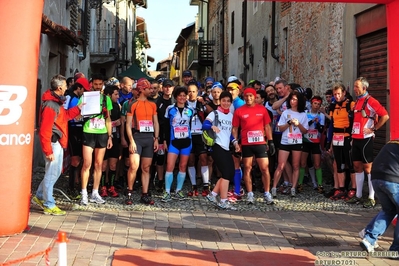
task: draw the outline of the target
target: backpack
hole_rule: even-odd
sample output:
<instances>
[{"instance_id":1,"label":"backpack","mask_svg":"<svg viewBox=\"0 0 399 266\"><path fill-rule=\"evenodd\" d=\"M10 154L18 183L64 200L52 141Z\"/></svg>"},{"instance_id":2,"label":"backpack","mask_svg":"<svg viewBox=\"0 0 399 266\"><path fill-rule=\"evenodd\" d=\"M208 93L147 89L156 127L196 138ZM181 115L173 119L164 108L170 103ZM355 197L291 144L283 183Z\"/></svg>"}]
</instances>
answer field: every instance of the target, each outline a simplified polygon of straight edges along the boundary
<instances>
[{"instance_id":1,"label":"backpack","mask_svg":"<svg viewBox=\"0 0 399 266\"><path fill-rule=\"evenodd\" d=\"M216 133L211 129L206 129L208 130L203 130L202 136L202 140L205 145L209 146L213 146L215 143L216 137ZM218 126L219 124L218 113L215 109L214 111L215 117L213 122L212 123L213 126Z\"/></svg>"}]
</instances>

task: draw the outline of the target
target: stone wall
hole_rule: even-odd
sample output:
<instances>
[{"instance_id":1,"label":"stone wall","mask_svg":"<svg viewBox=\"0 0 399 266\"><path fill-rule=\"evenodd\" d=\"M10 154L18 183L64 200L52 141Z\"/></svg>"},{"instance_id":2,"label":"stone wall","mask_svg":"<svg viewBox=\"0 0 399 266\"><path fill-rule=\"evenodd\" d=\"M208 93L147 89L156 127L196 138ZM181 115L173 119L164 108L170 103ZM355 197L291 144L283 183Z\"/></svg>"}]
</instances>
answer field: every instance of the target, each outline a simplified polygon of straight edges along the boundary
<instances>
[{"instance_id":1,"label":"stone wall","mask_svg":"<svg viewBox=\"0 0 399 266\"><path fill-rule=\"evenodd\" d=\"M346 4L337 3L292 3L290 7L282 5L280 11L282 23L279 28L279 42L282 70L281 76L291 82L298 83L304 87L308 87L312 88L315 94L323 94L326 89L330 88L334 82L342 80L343 68L343 17ZM284 27L288 33L288 37L287 44L285 38L281 38L284 34Z\"/></svg>"}]
</instances>

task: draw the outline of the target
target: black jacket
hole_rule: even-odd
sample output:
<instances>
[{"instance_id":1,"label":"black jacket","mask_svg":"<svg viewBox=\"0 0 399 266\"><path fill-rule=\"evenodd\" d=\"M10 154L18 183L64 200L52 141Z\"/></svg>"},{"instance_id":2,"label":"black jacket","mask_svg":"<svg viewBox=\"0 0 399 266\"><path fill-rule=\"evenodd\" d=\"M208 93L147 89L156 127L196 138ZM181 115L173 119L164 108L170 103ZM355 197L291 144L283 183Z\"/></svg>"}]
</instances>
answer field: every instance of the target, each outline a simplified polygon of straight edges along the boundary
<instances>
[{"instance_id":1,"label":"black jacket","mask_svg":"<svg viewBox=\"0 0 399 266\"><path fill-rule=\"evenodd\" d=\"M372 167L371 174L371 180L378 179L396 183L399 183L399 140L392 140L387 143L380 151L374 160Z\"/></svg>"}]
</instances>

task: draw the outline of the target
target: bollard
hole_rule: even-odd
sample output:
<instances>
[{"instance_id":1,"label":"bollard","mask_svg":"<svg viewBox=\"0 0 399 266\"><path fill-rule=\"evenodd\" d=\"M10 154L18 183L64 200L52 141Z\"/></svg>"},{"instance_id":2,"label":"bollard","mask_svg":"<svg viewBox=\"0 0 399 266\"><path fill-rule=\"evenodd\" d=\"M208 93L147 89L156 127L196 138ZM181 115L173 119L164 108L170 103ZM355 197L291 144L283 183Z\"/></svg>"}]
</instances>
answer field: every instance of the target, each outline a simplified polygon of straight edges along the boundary
<instances>
[{"instance_id":1,"label":"bollard","mask_svg":"<svg viewBox=\"0 0 399 266\"><path fill-rule=\"evenodd\" d=\"M67 237L65 232L61 232L61 230L58 234L58 240L57 238L58 246L58 264L56 265L63 266L67 266L67 242L69 241Z\"/></svg>"}]
</instances>

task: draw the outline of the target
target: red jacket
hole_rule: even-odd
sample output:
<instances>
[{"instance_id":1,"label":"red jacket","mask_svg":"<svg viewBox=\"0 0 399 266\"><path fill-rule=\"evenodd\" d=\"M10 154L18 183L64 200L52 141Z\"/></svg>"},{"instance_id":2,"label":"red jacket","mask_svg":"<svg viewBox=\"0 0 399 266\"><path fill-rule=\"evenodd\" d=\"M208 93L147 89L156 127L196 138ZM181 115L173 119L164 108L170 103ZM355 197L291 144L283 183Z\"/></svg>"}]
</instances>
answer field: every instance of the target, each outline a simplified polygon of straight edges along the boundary
<instances>
[{"instance_id":1,"label":"red jacket","mask_svg":"<svg viewBox=\"0 0 399 266\"><path fill-rule=\"evenodd\" d=\"M80 114L80 109L76 106L68 110L66 110L62 107L63 103L61 99L55 95L52 91L48 90L42 95L42 103L40 117L40 124L39 135L41 146L43 151L46 156L53 154L51 143L52 136L55 134L58 136L58 140L63 148L67 148L68 136L68 121Z\"/></svg>"}]
</instances>

